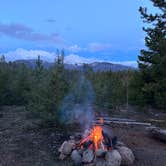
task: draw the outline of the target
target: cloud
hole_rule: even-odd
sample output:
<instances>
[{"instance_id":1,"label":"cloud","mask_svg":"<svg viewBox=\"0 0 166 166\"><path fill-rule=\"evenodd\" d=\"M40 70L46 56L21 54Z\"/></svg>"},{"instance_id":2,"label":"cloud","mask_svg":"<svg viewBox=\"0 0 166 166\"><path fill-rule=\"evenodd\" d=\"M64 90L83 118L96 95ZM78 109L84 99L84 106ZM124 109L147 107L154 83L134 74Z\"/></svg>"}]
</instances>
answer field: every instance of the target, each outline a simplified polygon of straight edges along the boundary
<instances>
[{"instance_id":1,"label":"cloud","mask_svg":"<svg viewBox=\"0 0 166 166\"><path fill-rule=\"evenodd\" d=\"M72 52L75 53L80 52L82 50L80 46L79 48L79 46L75 44L76 45L70 46L68 47L67 50Z\"/></svg>"},{"instance_id":2,"label":"cloud","mask_svg":"<svg viewBox=\"0 0 166 166\"><path fill-rule=\"evenodd\" d=\"M77 53L81 51L86 51L94 53L94 52L107 51L111 48L112 48L112 45L111 44L99 43L92 43L88 44L88 46L84 48L82 48L76 44L68 47L67 50L73 53Z\"/></svg>"},{"instance_id":3,"label":"cloud","mask_svg":"<svg viewBox=\"0 0 166 166\"><path fill-rule=\"evenodd\" d=\"M95 43L90 43L88 46L87 50L89 50L91 52L96 52L109 50L112 46L111 44Z\"/></svg>"},{"instance_id":4,"label":"cloud","mask_svg":"<svg viewBox=\"0 0 166 166\"><path fill-rule=\"evenodd\" d=\"M20 48L19 48L14 51L10 51L6 53L0 53L5 55L7 61L13 61L22 59L26 60L31 59L37 59L37 56L40 55L41 59L50 62L54 62L54 61L56 57L56 53L52 52L50 52L42 50L28 50ZM76 54L70 54L66 56L65 55L64 61L65 63L70 64L82 64L84 63L89 64L95 62L107 62L111 63L124 65L128 66L137 67L137 62L135 61L115 61L103 60L95 58L87 58L80 56Z\"/></svg>"},{"instance_id":5,"label":"cloud","mask_svg":"<svg viewBox=\"0 0 166 166\"><path fill-rule=\"evenodd\" d=\"M129 66L137 68L138 66L138 65L137 61L111 61L111 63L124 65L127 66Z\"/></svg>"},{"instance_id":6,"label":"cloud","mask_svg":"<svg viewBox=\"0 0 166 166\"><path fill-rule=\"evenodd\" d=\"M25 60L30 59L37 59L37 56L40 55L42 60L50 61L50 62L54 61L56 56L55 53L51 52L49 52L41 50L28 50L20 48L19 48L14 51L10 51L6 53L4 53L5 57L6 57L7 61L13 61L23 59Z\"/></svg>"},{"instance_id":7,"label":"cloud","mask_svg":"<svg viewBox=\"0 0 166 166\"><path fill-rule=\"evenodd\" d=\"M82 57L78 55L74 54L69 54L71 55L66 56L64 60L66 62L64 63L73 64L77 64L88 63L86 64L92 63L96 61L96 59L94 59Z\"/></svg>"},{"instance_id":8,"label":"cloud","mask_svg":"<svg viewBox=\"0 0 166 166\"><path fill-rule=\"evenodd\" d=\"M4 35L18 39L20 39L28 41L42 41L58 43L59 44L64 42L63 38L60 36L58 35L60 34L55 33L48 35L42 33L38 33L33 30L33 29L26 26L22 24L4 24L0 23L0 34L3 35Z\"/></svg>"}]
</instances>

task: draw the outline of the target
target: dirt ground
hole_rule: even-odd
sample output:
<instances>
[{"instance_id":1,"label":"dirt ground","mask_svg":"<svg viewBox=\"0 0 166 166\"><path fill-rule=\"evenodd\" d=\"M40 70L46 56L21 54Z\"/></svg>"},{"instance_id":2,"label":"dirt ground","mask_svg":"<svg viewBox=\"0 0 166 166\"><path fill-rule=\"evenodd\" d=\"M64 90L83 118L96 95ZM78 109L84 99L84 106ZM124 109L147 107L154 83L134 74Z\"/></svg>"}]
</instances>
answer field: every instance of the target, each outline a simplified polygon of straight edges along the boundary
<instances>
[{"instance_id":1,"label":"dirt ground","mask_svg":"<svg viewBox=\"0 0 166 166\"><path fill-rule=\"evenodd\" d=\"M0 109L0 166L68 166L72 165L71 161L68 159L62 162L58 160L58 149L62 142L67 139L69 135L58 127L55 121L55 125L44 127L42 127L39 119L29 116L29 113L25 111L23 107L4 107ZM145 128L127 127L123 126L119 127L115 126L109 126L113 133L117 136L119 140L123 141L126 145L132 149L134 153L136 158L135 162L133 166L166 166L166 143L163 143L150 137L144 129Z\"/></svg>"}]
</instances>

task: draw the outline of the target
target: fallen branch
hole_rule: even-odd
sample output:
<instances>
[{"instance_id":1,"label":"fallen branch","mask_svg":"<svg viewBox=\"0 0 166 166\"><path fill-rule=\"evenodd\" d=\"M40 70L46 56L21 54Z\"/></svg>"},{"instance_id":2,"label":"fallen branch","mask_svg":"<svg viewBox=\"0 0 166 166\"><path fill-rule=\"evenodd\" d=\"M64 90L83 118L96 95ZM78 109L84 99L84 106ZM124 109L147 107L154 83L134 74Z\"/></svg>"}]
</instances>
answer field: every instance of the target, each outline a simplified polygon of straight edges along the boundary
<instances>
[{"instance_id":1,"label":"fallen branch","mask_svg":"<svg viewBox=\"0 0 166 166\"><path fill-rule=\"evenodd\" d=\"M127 122L125 121L130 122L136 122L136 120L124 118L114 118L106 117L102 117L103 120L106 121L123 121ZM95 118L98 120L102 119L99 117Z\"/></svg>"},{"instance_id":2,"label":"fallen branch","mask_svg":"<svg viewBox=\"0 0 166 166\"><path fill-rule=\"evenodd\" d=\"M147 128L147 130L150 134L151 136L162 141L166 142L166 129L162 129L155 127L151 127Z\"/></svg>"},{"instance_id":3,"label":"fallen branch","mask_svg":"<svg viewBox=\"0 0 166 166\"><path fill-rule=\"evenodd\" d=\"M110 121L107 120L102 123L104 124L108 124L106 125L111 124L125 125L133 125L146 126L151 126L151 123L135 122L137 121L133 122L129 121L114 121L108 120ZM99 121L93 121L94 124L99 124Z\"/></svg>"},{"instance_id":4,"label":"fallen branch","mask_svg":"<svg viewBox=\"0 0 166 166\"><path fill-rule=\"evenodd\" d=\"M153 122L162 123L166 121L164 120L152 119L150 119L147 121Z\"/></svg>"}]
</instances>

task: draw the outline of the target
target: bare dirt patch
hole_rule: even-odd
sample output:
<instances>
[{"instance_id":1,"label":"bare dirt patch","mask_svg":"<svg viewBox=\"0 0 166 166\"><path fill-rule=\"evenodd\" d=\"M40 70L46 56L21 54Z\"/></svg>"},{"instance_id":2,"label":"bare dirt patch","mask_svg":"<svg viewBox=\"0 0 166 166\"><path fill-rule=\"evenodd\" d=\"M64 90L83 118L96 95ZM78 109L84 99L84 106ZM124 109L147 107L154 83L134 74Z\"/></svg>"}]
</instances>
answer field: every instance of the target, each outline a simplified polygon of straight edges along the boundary
<instances>
[{"instance_id":1,"label":"bare dirt patch","mask_svg":"<svg viewBox=\"0 0 166 166\"><path fill-rule=\"evenodd\" d=\"M0 109L0 165L5 166L64 166L68 166L72 165L71 161L68 159L64 161L58 161L58 149L64 140L67 140L69 136L65 130L63 130L58 126L56 124L45 127L41 127L41 123L40 119L34 118L30 118L28 115L30 114L22 107L4 107ZM156 140L148 136L146 131L142 128L120 126L108 126L118 138L119 140L123 141L126 145L132 149L136 157L135 161L134 166L165 166L166 160L166 144ZM79 127L71 129L74 132L79 131Z\"/></svg>"}]
</instances>

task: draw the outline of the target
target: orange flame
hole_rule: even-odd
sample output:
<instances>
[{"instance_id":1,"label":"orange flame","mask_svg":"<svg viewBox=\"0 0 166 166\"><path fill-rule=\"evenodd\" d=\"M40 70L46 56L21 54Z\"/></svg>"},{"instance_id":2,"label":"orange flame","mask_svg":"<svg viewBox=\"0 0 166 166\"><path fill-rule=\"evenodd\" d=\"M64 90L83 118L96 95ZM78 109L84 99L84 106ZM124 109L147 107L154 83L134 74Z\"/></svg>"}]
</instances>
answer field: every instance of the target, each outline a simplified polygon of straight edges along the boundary
<instances>
[{"instance_id":1,"label":"orange flame","mask_svg":"<svg viewBox=\"0 0 166 166\"><path fill-rule=\"evenodd\" d=\"M96 151L97 149L101 148L102 140L103 142L102 127L100 126L94 126L89 135L90 136L88 136L81 141L80 145L81 145L86 142L91 140L92 141L93 141L95 148Z\"/></svg>"}]
</instances>

